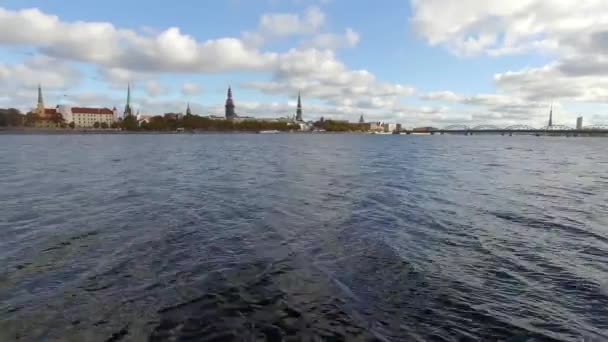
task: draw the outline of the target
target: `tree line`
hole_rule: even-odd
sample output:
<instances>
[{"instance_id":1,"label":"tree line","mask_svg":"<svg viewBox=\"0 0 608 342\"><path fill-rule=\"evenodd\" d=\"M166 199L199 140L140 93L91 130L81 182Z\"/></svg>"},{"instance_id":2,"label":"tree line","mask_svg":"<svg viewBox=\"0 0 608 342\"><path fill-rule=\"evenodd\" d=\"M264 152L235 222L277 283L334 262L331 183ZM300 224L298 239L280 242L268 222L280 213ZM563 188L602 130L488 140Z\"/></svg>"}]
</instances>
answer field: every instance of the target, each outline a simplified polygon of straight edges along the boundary
<instances>
[{"instance_id":1,"label":"tree line","mask_svg":"<svg viewBox=\"0 0 608 342\"><path fill-rule=\"evenodd\" d=\"M168 113L168 114L155 116L145 121L139 121L136 117L131 115L110 124L103 122L95 122L93 127L103 129L112 128L133 131L173 131L178 129L208 131L259 131L266 130L289 131L300 130L300 125L287 121L229 120L216 120L206 117L188 114L184 116ZM24 115L18 109L17 108L0 109L0 127L36 126L36 121L41 119L36 113L30 112ZM369 130L369 125L345 122L345 121L326 120L322 118L313 123L313 128L330 132L357 132ZM58 127L67 128L75 128L74 122L66 122L60 113L56 113L50 117L44 118L57 124Z\"/></svg>"},{"instance_id":2,"label":"tree line","mask_svg":"<svg viewBox=\"0 0 608 342\"><path fill-rule=\"evenodd\" d=\"M18 109L12 108L4 109L0 108L0 127L31 127L35 126L36 122L41 120L38 114L33 112L30 112L26 114L22 114ZM50 115L45 119L53 122L60 127L68 127L69 124L65 122L61 114L57 112Z\"/></svg>"},{"instance_id":3,"label":"tree line","mask_svg":"<svg viewBox=\"0 0 608 342\"><path fill-rule=\"evenodd\" d=\"M313 127L320 130L324 130L330 132L361 132L368 131L370 128L369 124L361 123L350 123L345 121L327 120L326 121L322 116L321 119L317 121L313 124Z\"/></svg>"}]
</instances>

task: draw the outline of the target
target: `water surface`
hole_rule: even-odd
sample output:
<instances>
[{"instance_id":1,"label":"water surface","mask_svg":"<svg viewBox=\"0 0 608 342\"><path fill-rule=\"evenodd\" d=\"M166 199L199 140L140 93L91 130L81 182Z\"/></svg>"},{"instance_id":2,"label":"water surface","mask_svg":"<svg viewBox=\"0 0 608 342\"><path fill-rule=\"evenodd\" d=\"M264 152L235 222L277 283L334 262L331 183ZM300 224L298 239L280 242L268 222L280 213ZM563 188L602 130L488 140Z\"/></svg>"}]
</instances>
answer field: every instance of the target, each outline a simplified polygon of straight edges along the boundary
<instances>
[{"instance_id":1,"label":"water surface","mask_svg":"<svg viewBox=\"0 0 608 342\"><path fill-rule=\"evenodd\" d=\"M607 340L608 330L608 138L454 136L278 135L0 135L0 341L160 341L171 340L258 341L402 341L411 340L466 341L471 340L554 341Z\"/></svg>"}]
</instances>

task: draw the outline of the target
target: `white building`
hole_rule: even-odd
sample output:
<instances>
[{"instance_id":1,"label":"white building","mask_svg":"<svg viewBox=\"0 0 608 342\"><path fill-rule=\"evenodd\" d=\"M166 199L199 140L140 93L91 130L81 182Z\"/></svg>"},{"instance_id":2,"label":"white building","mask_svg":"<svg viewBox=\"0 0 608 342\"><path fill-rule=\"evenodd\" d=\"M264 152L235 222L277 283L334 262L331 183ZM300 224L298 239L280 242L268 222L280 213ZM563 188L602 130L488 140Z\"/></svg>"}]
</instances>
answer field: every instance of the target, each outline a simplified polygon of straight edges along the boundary
<instances>
[{"instance_id":1,"label":"white building","mask_svg":"<svg viewBox=\"0 0 608 342\"><path fill-rule=\"evenodd\" d=\"M385 125L381 122L370 122L369 125L369 130L373 132L379 132L384 131L383 125Z\"/></svg>"},{"instance_id":2,"label":"white building","mask_svg":"<svg viewBox=\"0 0 608 342\"><path fill-rule=\"evenodd\" d=\"M97 122L101 124L105 123L109 126L116 121L117 113L116 108L112 109L106 108L96 108L76 107L72 107L71 110L73 121L75 123L75 127L80 127L87 128L94 127L95 123Z\"/></svg>"},{"instance_id":3,"label":"white building","mask_svg":"<svg viewBox=\"0 0 608 342\"><path fill-rule=\"evenodd\" d=\"M301 131L310 131L314 129L313 122L311 121L307 122L300 122L296 123L299 125Z\"/></svg>"},{"instance_id":4,"label":"white building","mask_svg":"<svg viewBox=\"0 0 608 342\"><path fill-rule=\"evenodd\" d=\"M57 108L57 112L61 114L64 121L69 124L70 123L74 121L71 109L71 107L66 105L58 105Z\"/></svg>"},{"instance_id":5,"label":"white building","mask_svg":"<svg viewBox=\"0 0 608 342\"><path fill-rule=\"evenodd\" d=\"M384 133L385 132L393 132L397 130L398 125L395 123L385 123L382 125Z\"/></svg>"}]
</instances>

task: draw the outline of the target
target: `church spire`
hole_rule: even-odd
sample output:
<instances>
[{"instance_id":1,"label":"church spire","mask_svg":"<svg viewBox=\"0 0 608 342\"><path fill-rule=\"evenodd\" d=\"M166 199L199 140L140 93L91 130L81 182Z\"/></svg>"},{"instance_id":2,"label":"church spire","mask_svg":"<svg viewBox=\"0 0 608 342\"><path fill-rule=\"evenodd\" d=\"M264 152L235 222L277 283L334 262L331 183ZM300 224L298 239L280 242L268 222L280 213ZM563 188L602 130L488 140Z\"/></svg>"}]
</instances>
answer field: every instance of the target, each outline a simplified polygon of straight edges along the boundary
<instances>
[{"instance_id":1,"label":"church spire","mask_svg":"<svg viewBox=\"0 0 608 342\"><path fill-rule=\"evenodd\" d=\"M42 115L44 115L45 114L45 110L43 98L41 85L39 83L38 88L38 96L36 110L37 114Z\"/></svg>"},{"instance_id":2,"label":"church spire","mask_svg":"<svg viewBox=\"0 0 608 342\"><path fill-rule=\"evenodd\" d=\"M131 97L130 86L130 82L128 85L127 94L127 98L124 113L124 117L128 116L133 115L131 105Z\"/></svg>"},{"instance_id":3,"label":"church spire","mask_svg":"<svg viewBox=\"0 0 608 342\"><path fill-rule=\"evenodd\" d=\"M549 118L548 127L549 127L553 126L552 115L553 101L552 99L550 110L550 114Z\"/></svg>"},{"instance_id":4,"label":"church spire","mask_svg":"<svg viewBox=\"0 0 608 342\"><path fill-rule=\"evenodd\" d=\"M187 106L186 115L192 115L190 105L188 101Z\"/></svg>"},{"instance_id":5,"label":"church spire","mask_svg":"<svg viewBox=\"0 0 608 342\"><path fill-rule=\"evenodd\" d=\"M362 113L359 120L360 125L361 124L365 123L365 121Z\"/></svg>"},{"instance_id":6,"label":"church spire","mask_svg":"<svg viewBox=\"0 0 608 342\"><path fill-rule=\"evenodd\" d=\"M296 121L303 121L302 111L302 107L301 98L300 92L298 92L298 98L296 116Z\"/></svg>"},{"instance_id":7,"label":"church spire","mask_svg":"<svg viewBox=\"0 0 608 342\"><path fill-rule=\"evenodd\" d=\"M233 101L231 87L229 86L227 93L227 97L225 107L225 115L226 119L231 119L237 117L237 116L235 112L235 106Z\"/></svg>"},{"instance_id":8,"label":"church spire","mask_svg":"<svg viewBox=\"0 0 608 342\"><path fill-rule=\"evenodd\" d=\"M43 99L41 86L39 83L38 88L38 99L37 104L40 105L38 106L43 105Z\"/></svg>"}]
</instances>

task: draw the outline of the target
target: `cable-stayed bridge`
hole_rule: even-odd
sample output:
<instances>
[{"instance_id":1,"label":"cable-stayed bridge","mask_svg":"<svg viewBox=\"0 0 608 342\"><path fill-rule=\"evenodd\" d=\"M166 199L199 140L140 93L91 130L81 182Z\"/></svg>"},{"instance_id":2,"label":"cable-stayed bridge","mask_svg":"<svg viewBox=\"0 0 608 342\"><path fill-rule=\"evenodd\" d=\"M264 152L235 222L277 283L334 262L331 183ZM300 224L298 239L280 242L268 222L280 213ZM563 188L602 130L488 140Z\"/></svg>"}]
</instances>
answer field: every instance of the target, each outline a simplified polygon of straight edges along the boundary
<instances>
[{"instance_id":1,"label":"cable-stayed bridge","mask_svg":"<svg viewBox=\"0 0 608 342\"><path fill-rule=\"evenodd\" d=\"M439 134L460 134L464 135L487 134L514 135L514 134L549 135L563 135L567 136L590 135L608 135L608 125L591 125L578 128L574 128L563 125L553 125L537 128L526 125L514 125L503 127L492 125L483 125L471 126L455 124L441 128L431 127L421 127L410 130L401 130L397 133L406 134L416 133Z\"/></svg>"}]
</instances>

